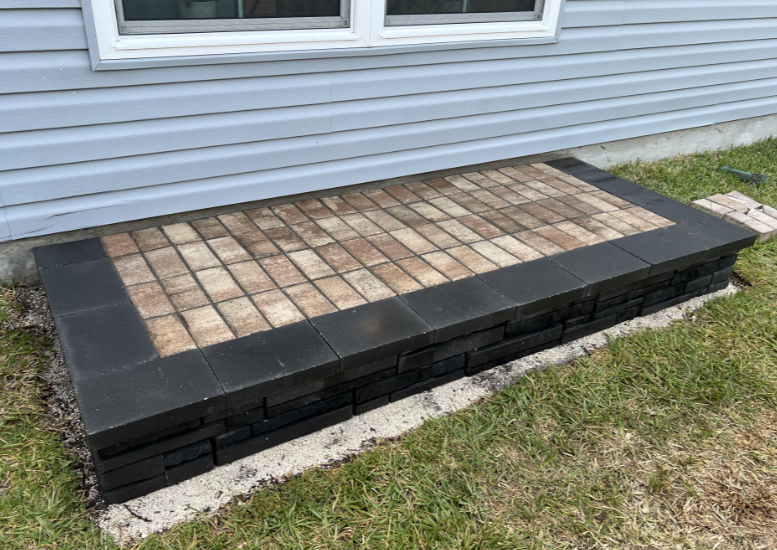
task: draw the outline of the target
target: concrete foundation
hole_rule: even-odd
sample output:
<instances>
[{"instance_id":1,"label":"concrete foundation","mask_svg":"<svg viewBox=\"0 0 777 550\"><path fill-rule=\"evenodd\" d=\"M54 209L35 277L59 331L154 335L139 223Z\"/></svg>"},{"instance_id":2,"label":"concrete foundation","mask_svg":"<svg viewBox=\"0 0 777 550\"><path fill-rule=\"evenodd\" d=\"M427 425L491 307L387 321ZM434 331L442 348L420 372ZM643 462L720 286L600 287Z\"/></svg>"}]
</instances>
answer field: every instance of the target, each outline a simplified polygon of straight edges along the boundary
<instances>
[{"instance_id":1,"label":"concrete foundation","mask_svg":"<svg viewBox=\"0 0 777 550\"><path fill-rule=\"evenodd\" d=\"M639 160L648 162L677 155L729 148L751 144L777 135L777 115L764 116L683 130L550 152L539 155L507 159L489 163L463 167L453 167L447 170L371 182L342 188L343 194L352 190L363 190L412 181L500 167L541 162L564 157L575 157L603 169L617 164ZM215 215L236 210L242 210L289 201L288 195L278 198L217 208L182 213L23 239L0 243L0 280L8 282L24 280L32 284L40 283L32 252L33 248L45 245L79 240ZM332 193L329 189L300 195L294 199L322 197Z\"/></svg>"}]
</instances>

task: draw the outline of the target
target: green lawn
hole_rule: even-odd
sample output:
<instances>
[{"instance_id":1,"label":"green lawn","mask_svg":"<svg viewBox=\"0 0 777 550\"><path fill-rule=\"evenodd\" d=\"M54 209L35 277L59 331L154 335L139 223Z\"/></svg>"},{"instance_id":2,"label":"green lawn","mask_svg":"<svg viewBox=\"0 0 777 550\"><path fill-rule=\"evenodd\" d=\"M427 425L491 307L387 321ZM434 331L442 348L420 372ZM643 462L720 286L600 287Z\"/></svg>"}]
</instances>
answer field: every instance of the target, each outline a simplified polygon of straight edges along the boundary
<instances>
[{"instance_id":1,"label":"green lawn","mask_svg":"<svg viewBox=\"0 0 777 550\"><path fill-rule=\"evenodd\" d=\"M532 374L484 402L452 416L431 421L399 441L383 443L345 464L329 470L311 471L277 487L262 490L242 504L229 507L218 517L185 524L137 544L142 549L325 548L551 548L774 548L777 543L777 416L775 401L777 377L777 244L769 243L743 252L736 272L752 285L733 297L717 301L672 328L636 334L569 365ZM46 338L35 330L16 328L24 289L5 287L0 298L0 374L0 548L113 548L90 521L79 488L78 473L58 439L55 422L46 415L47 387L37 375L45 368ZM777 171L777 139L749 147L652 163L623 165L612 170L617 174L684 201L735 189L777 206L777 178L758 192L749 184L715 171L722 164L750 171Z\"/></svg>"}]
</instances>

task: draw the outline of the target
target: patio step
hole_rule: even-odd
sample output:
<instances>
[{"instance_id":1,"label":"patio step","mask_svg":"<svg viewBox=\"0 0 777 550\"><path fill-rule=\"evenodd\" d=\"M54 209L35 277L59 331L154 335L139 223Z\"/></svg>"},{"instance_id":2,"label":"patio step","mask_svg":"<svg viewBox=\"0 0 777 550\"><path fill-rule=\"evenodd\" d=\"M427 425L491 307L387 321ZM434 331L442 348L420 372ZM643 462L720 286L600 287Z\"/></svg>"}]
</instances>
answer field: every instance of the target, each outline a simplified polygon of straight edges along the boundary
<instances>
[{"instance_id":1,"label":"patio step","mask_svg":"<svg viewBox=\"0 0 777 550\"><path fill-rule=\"evenodd\" d=\"M105 503L120 503L332 425L381 406L727 286L738 252L755 241L755 234L574 159L563 159L545 164L513 167L294 203L36 249L36 257L72 379Z\"/></svg>"}]
</instances>

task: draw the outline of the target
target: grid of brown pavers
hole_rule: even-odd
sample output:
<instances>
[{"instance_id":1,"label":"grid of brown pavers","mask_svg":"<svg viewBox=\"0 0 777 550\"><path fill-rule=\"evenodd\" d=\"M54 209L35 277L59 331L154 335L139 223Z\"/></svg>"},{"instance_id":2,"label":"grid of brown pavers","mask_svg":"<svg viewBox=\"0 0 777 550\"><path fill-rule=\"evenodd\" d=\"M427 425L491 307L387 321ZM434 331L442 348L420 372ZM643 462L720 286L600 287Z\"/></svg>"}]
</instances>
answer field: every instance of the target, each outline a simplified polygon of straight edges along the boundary
<instances>
[{"instance_id":1,"label":"grid of brown pavers","mask_svg":"<svg viewBox=\"0 0 777 550\"><path fill-rule=\"evenodd\" d=\"M432 179L361 192L288 203L103 237L102 241L162 357L276 327L523 262L673 224L666 219L541 163Z\"/></svg>"}]
</instances>

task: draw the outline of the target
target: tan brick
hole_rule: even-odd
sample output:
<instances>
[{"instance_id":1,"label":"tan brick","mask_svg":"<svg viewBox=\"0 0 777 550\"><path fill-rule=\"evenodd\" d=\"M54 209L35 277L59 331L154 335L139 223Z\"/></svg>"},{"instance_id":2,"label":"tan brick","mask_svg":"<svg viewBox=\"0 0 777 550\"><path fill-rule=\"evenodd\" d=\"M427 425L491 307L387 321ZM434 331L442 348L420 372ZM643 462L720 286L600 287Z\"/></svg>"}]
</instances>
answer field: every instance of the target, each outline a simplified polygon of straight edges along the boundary
<instances>
[{"instance_id":1,"label":"tan brick","mask_svg":"<svg viewBox=\"0 0 777 550\"><path fill-rule=\"evenodd\" d=\"M341 246L337 244L333 244L316 248L315 251L338 273L342 273L359 269L363 267L358 261Z\"/></svg>"},{"instance_id":2,"label":"tan brick","mask_svg":"<svg viewBox=\"0 0 777 550\"><path fill-rule=\"evenodd\" d=\"M531 201L536 201L545 199L550 197L522 183L515 183L507 186L507 188L525 197Z\"/></svg>"},{"instance_id":3,"label":"tan brick","mask_svg":"<svg viewBox=\"0 0 777 550\"><path fill-rule=\"evenodd\" d=\"M513 179L501 172L497 170L482 170L481 173L488 178L498 184L503 185L514 183Z\"/></svg>"},{"instance_id":4,"label":"tan brick","mask_svg":"<svg viewBox=\"0 0 777 550\"><path fill-rule=\"evenodd\" d=\"M604 242L604 239L577 224L575 219L575 222L569 221L561 222L552 226L575 238L587 246Z\"/></svg>"},{"instance_id":5,"label":"tan brick","mask_svg":"<svg viewBox=\"0 0 777 550\"><path fill-rule=\"evenodd\" d=\"M750 208L746 202L740 199L720 194L716 194L706 198L709 200L738 212L746 213Z\"/></svg>"},{"instance_id":6,"label":"tan brick","mask_svg":"<svg viewBox=\"0 0 777 550\"><path fill-rule=\"evenodd\" d=\"M400 205L401 203L396 199L381 189L377 189L375 190L365 191L364 195L381 208L387 208Z\"/></svg>"},{"instance_id":7,"label":"tan brick","mask_svg":"<svg viewBox=\"0 0 777 550\"><path fill-rule=\"evenodd\" d=\"M261 231L254 231L237 235L237 240L252 254L254 258L261 258L281 253L280 251L273 242L268 239Z\"/></svg>"},{"instance_id":8,"label":"tan brick","mask_svg":"<svg viewBox=\"0 0 777 550\"><path fill-rule=\"evenodd\" d=\"M343 274L342 277L369 302L374 302L383 299L395 296L395 292L393 291L366 269L363 269Z\"/></svg>"},{"instance_id":9,"label":"tan brick","mask_svg":"<svg viewBox=\"0 0 777 550\"><path fill-rule=\"evenodd\" d=\"M306 281L305 277L299 271L292 263L289 259L284 256L274 256L259 260L260 265L266 271L279 287L283 287L295 285Z\"/></svg>"},{"instance_id":10,"label":"tan brick","mask_svg":"<svg viewBox=\"0 0 777 550\"><path fill-rule=\"evenodd\" d=\"M398 261L397 264L406 272L425 287L429 287L434 286L448 282L448 279L421 259L416 257Z\"/></svg>"},{"instance_id":11,"label":"tan brick","mask_svg":"<svg viewBox=\"0 0 777 550\"><path fill-rule=\"evenodd\" d=\"M596 191L600 189L596 187L580 180L571 175L565 174L555 176L563 181L577 187L580 191L585 192Z\"/></svg>"},{"instance_id":12,"label":"tan brick","mask_svg":"<svg viewBox=\"0 0 777 550\"><path fill-rule=\"evenodd\" d=\"M149 251L170 246L170 243L158 228L150 228L132 232L132 235L142 252Z\"/></svg>"},{"instance_id":13,"label":"tan brick","mask_svg":"<svg viewBox=\"0 0 777 550\"><path fill-rule=\"evenodd\" d=\"M429 221L433 222L437 222L449 219L451 217L432 205L424 201L421 201L410 204L409 207Z\"/></svg>"},{"instance_id":14,"label":"tan brick","mask_svg":"<svg viewBox=\"0 0 777 550\"><path fill-rule=\"evenodd\" d=\"M146 260L148 261L154 271L160 279L177 276L189 271L182 261L173 247L168 247L150 251L145 253Z\"/></svg>"},{"instance_id":15,"label":"tan brick","mask_svg":"<svg viewBox=\"0 0 777 550\"><path fill-rule=\"evenodd\" d=\"M231 236L227 236L209 240L206 242L224 264L231 264L251 260L252 256Z\"/></svg>"},{"instance_id":16,"label":"tan brick","mask_svg":"<svg viewBox=\"0 0 777 550\"><path fill-rule=\"evenodd\" d=\"M481 190L470 193L471 196L492 209L504 208L509 206L512 204L507 201L494 194L487 190Z\"/></svg>"},{"instance_id":17,"label":"tan brick","mask_svg":"<svg viewBox=\"0 0 777 550\"><path fill-rule=\"evenodd\" d=\"M627 211L649 222L658 227L667 227L673 225L675 223L642 207L631 207L625 211Z\"/></svg>"},{"instance_id":18,"label":"tan brick","mask_svg":"<svg viewBox=\"0 0 777 550\"><path fill-rule=\"evenodd\" d=\"M309 217L314 220L326 218L334 216L334 213L320 201L317 199L310 199L306 200L298 201L294 204Z\"/></svg>"},{"instance_id":19,"label":"tan brick","mask_svg":"<svg viewBox=\"0 0 777 550\"><path fill-rule=\"evenodd\" d=\"M574 219L583 216L583 212L572 207L554 198L546 199L538 202L540 205L554 212L567 219Z\"/></svg>"},{"instance_id":20,"label":"tan brick","mask_svg":"<svg viewBox=\"0 0 777 550\"><path fill-rule=\"evenodd\" d=\"M169 315L169 316L150 319L145 322L148 333L160 357L165 357L193 349L197 347L188 332L179 319L177 315Z\"/></svg>"},{"instance_id":21,"label":"tan brick","mask_svg":"<svg viewBox=\"0 0 777 550\"><path fill-rule=\"evenodd\" d=\"M340 310L355 307L367 303L365 299L344 280L338 276L318 280L314 283L323 294Z\"/></svg>"},{"instance_id":22,"label":"tan brick","mask_svg":"<svg viewBox=\"0 0 777 550\"><path fill-rule=\"evenodd\" d=\"M422 289L422 286L396 265L392 263L388 263L373 267L371 271L395 292L398 294L403 294Z\"/></svg>"},{"instance_id":23,"label":"tan brick","mask_svg":"<svg viewBox=\"0 0 777 550\"><path fill-rule=\"evenodd\" d=\"M557 189L544 183L544 182L538 180L534 180L525 183L526 186L549 197L555 197L564 196L565 194Z\"/></svg>"},{"instance_id":24,"label":"tan brick","mask_svg":"<svg viewBox=\"0 0 777 550\"><path fill-rule=\"evenodd\" d=\"M434 190L442 195L447 196L463 192L449 182L442 178L434 178L432 179L424 180L425 185L426 184ZM426 200L430 200L428 197Z\"/></svg>"},{"instance_id":25,"label":"tan brick","mask_svg":"<svg viewBox=\"0 0 777 550\"><path fill-rule=\"evenodd\" d=\"M293 252L288 254L288 258L311 280L313 280L334 275L334 271L312 250L305 250L303 251Z\"/></svg>"},{"instance_id":26,"label":"tan brick","mask_svg":"<svg viewBox=\"0 0 777 550\"><path fill-rule=\"evenodd\" d=\"M390 235L385 233L384 233L366 238L369 242L383 253L387 257L393 261L409 257L414 254L407 248Z\"/></svg>"},{"instance_id":27,"label":"tan brick","mask_svg":"<svg viewBox=\"0 0 777 550\"><path fill-rule=\"evenodd\" d=\"M520 195L507 187L500 186L489 189L489 192L494 195L499 197L512 205L517 205L524 204L531 201L522 195Z\"/></svg>"},{"instance_id":28,"label":"tan brick","mask_svg":"<svg viewBox=\"0 0 777 550\"><path fill-rule=\"evenodd\" d=\"M374 210L376 211L365 212L364 215L380 227L385 231L392 231L407 228L405 224L395 218L388 213L382 210Z\"/></svg>"},{"instance_id":29,"label":"tan brick","mask_svg":"<svg viewBox=\"0 0 777 550\"><path fill-rule=\"evenodd\" d=\"M565 172L561 171L543 163L532 163L530 166L544 173L557 177L565 174Z\"/></svg>"},{"instance_id":30,"label":"tan brick","mask_svg":"<svg viewBox=\"0 0 777 550\"><path fill-rule=\"evenodd\" d=\"M271 325L276 328L297 322L305 320L305 317L284 293L279 290L272 290L263 293L252 295L251 298L254 303Z\"/></svg>"},{"instance_id":31,"label":"tan brick","mask_svg":"<svg viewBox=\"0 0 777 550\"><path fill-rule=\"evenodd\" d=\"M641 231L649 231L657 228L657 226L627 210L615 210L608 213L624 222L625 222Z\"/></svg>"},{"instance_id":32,"label":"tan brick","mask_svg":"<svg viewBox=\"0 0 777 550\"><path fill-rule=\"evenodd\" d=\"M526 174L525 174L515 167L504 167L497 170L507 176L516 182L524 182L533 180L534 178Z\"/></svg>"},{"instance_id":33,"label":"tan brick","mask_svg":"<svg viewBox=\"0 0 777 550\"><path fill-rule=\"evenodd\" d=\"M533 230L540 235L566 250L571 250L585 246L585 244L572 236L552 226L547 226Z\"/></svg>"},{"instance_id":34,"label":"tan brick","mask_svg":"<svg viewBox=\"0 0 777 550\"><path fill-rule=\"evenodd\" d=\"M518 208L523 210L546 224L556 223L564 220L564 217L544 207L535 201L531 203L527 203L517 207Z\"/></svg>"},{"instance_id":35,"label":"tan brick","mask_svg":"<svg viewBox=\"0 0 777 550\"><path fill-rule=\"evenodd\" d=\"M358 211L361 212L377 209L379 207L360 193L349 193L341 196L342 198Z\"/></svg>"},{"instance_id":36,"label":"tan brick","mask_svg":"<svg viewBox=\"0 0 777 550\"><path fill-rule=\"evenodd\" d=\"M291 227L304 242L311 247L321 246L335 242L333 238L326 233L321 227L312 222L304 222ZM333 217L328 219L337 219Z\"/></svg>"},{"instance_id":37,"label":"tan brick","mask_svg":"<svg viewBox=\"0 0 777 550\"><path fill-rule=\"evenodd\" d=\"M340 216L355 213L357 209L355 209L341 198L336 196L326 197L320 199L326 206L332 210L335 215Z\"/></svg>"},{"instance_id":38,"label":"tan brick","mask_svg":"<svg viewBox=\"0 0 777 550\"><path fill-rule=\"evenodd\" d=\"M575 223L596 234L604 240L607 241L617 239L623 237L623 234L613 229L590 217L584 217L576 220Z\"/></svg>"},{"instance_id":39,"label":"tan brick","mask_svg":"<svg viewBox=\"0 0 777 550\"><path fill-rule=\"evenodd\" d=\"M214 255L206 244L201 241L184 244L177 246L179 252L192 271L198 271L222 264Z\"/></svg>"},{"instance_id":40,"label":"tan brick","mask_svg":"<svg viewBox=\"0 0 777 550\"><path fill-rule=\"evenodd\" d=\"M285 226L282 220L275 215L269 208L261 208L257 209L249 210L246 213L257 226L262 230L283 227Z\"/></svg>"},{"instance_id":41,"label":"tan brick","mask_svg":"<svg viewBox=\"0 0 777 550\"><path fill-rule=\"evenodd\" d=\"M542 182L556 189L566 195L571 194L575 194L579 192L579 189L561 180L556 177L542 177L544 178L539 178Z\"/></svg>"},{"instance_id":42,"label":"tan brick","mask_svg":"<svg viewBox=\"0 0 777 550\"><path fill-rule=\"evenodd\" d=\"M217 218L202 218L190 222L193 227L197 230L204 239L208 240L228 236L229 234L225 227L219 222Z\"/></svg>"},{"instance_id":43,"label":"tan brick","mask_svg":"<svg viewBox=\"0 0 777 550\"><path fill-rule=\"evenodd\" d=\"M466 267L444 252L439 251L426 254L422 256L424 260L450 280L453 281L473 276L475 274Z\"/></svg>"},{"instance_id":44,"label":"tan brick","mask_svg":"<svg viewBox=\"0 0 777 550\"><path fill-rule=\"evenodd\" d=\"M228 269L239 284L248 294L253 294L273 289L277 286L259 265L256 261L248 261L229 265Z\"/></svg>"},{"instance_id":45,"label":"tan brick","mask_svg":"<svg viewBox=\"0 0 777 550\"><path fill-rule=\"evenodd\" d=\"M700 199L695 201L691 202L691 206L710 214L721 219L726 214L733 211L731 208L726 207L705 199Z\"/></svg>"},{"instance_id":46,"label":"tan brick","mask_svg":"<svg viewBox=\"0 0 777 550\"><path fill-rule=\"evenodd\" d=\"M162 284L170 299L177 311L182 311L206 305L210 302L192 275L187 273L179 276L162 280Z\"/></svg>"},{"instance_id":47,"label":"tan brick","mask_svg":"<svg viewBox=\"0 0 777 550\"><path fill-rule=\"evenodd\" d=\"M460 175L454 175L443 178L461 191L466 192L476 191L481 188L479 186L468 179ZM454 196L452 194L448 196Z\"/></svg>"},{"instance_id":48,"label":"tan brick","mask_svg":"<svg viewBox=\"0 0 777 550\"><path fill-rule=\"evenodd\" d=\"M399 206L387 209L386 211L394 217L406 225L412 227L429 223L427 220L412 210L405 206Z\"/></svg>"},{"instance_id":49,"label":"tan brick","mask_svg":"<svg viewBox=\"0 0 777 550\"><path fill-rule=\"evenodd\" d=\"M498 266L480 254L473 250L468 246L460 246L454 248L448 249L447 252L473 272L478 274L492 271L499 268Z\"/></svg>"},{"instance_id":50,"label":"tan brick","mask_svg":"<svg viewBox=\"0 0 777 550\"><path fill-rule=\"evenodd\" d=\"M454 195L449 198L451 200L472 213L478 213L491 210L491 208L485 204L477 200L467 193L463 193L458 195Z\"/></svg>"},{"instance_id":51,"label":"tan brick","mask_svg":"<svg viewBox=\"0 0 777 550\"><path fill-rule=\"evenodd\" d=\"M500 267L505 267L521 263L521 260L490 242L486 241L483 241L471 244L470 247L483 256Z\"/></svg>"},{"instance_id":52,"label":"tan brick","mask_svg":"<svg viewBox=\"0 0 777 550\"><path fill-rule=\"evenodd\" d=\"M307 244L297 237L293 231L287 227L265 230L265 235L272 240L276 246L285 252L291 252L308 248Z\"/></svg>"},{"instance_id":53,"label":"tan brick","mask_svg":"<svg viewBox=\"0 0 777 550\"><path fill-rule=\"evenodd\" d=\"M517 207L509 207L511 208L506 208L500 211L502 214L506 215L524 227L531 229L535 229L544 226L546 224L530 214Z\"/></svg>"},{"instance_id":54,"label":"tan brick","mask_svg":"<svg viewBox=\"0 0 777 550\"><path fill-rule=\"evenodd\" d=\"M546 173L530 165L522 165L515 168L523 173L535 179L539 177L543 177Z\"/></svg>"},{"instance_id":55,"label":"tan brick","mask_svg":"<svg viewBox=\"0 0 777 550\"><path fill-rule=\"evenodd\" d=\"M553 255L559 253L564 252L564 249L538 234L536 233L536 229L515 234L514 237L521 241L536 251L546 256Z\"/></svg>"},{"instance_id":56,"label":"tan brick","mask_svg":"<svg viewBox=\"0 0 777 550\"><path fill-rule=\"evenodd\" d=\"M139 252L139 249L129 233L121 233L119 234L111 235L102 237L101 240L103 246L109 258L114 258L131 254L135 254Z\"/></svg>"},{"instance_id":57,"label":"tan brick","mask_svg":"<svg viewBox=\"0 0 777 550\"><path fill-rule=\"evenodd\" d=\"M603 200L595 196L593 193L589 192L590 193L581 193L575 196L580 200L598 209L602 212L609 212L613 211L618 210L618 208Z\"/></svg>"},{"instance_id":58,"label":"tan brick","mask_svg":"<svg viewBox=\"0 0 777 550\"><path fill-rule=\"evenodd\" d=\"M219 311L237 337L243 337L255 333L271 329L270 325L262 316L249 298L243 297L237 299L219 303L217 307Z\"/></svg>"},{"instance_id":59,"label":"tan brick","mask_svg":"<svg viewBox=\"0 0 777 550\"><path fill-rule=\"evenodd\" d=\"M485 212L480 215L485 220L494 225L506 233L514 233L522 230L525 228L499 211L491 211L489 212Z\"/></svg>"},{"instance_id":60,"label":"tan brick","mask_svg":"<svg viewBox=\"0 0 777 550\"><path fill-rule=\"evenodd\" d=\"M461 243L456 239L444 231L434 224L428 224L426 225L418 226L414 229L438 248L443 249L460 245Z\"/></svg>"},{"instance_id":61,"label":"tan brick","mask_svg":"<svg viewBox=\"0 0 777 550\"><path fill-rule=\"evenodd\" d=\"M424 200L428 200L442 196L440 192L437 191L424 182L419 181L406 184L405 185L408 189L417 195Z\"/></svg>"},{"instance_id":62,"label":"tan brick","mask_svg":"<svg viewBox=\"0 0 777 550\"><path fill-rule=\"evenodd\" d=\"M384 188L384 190L398 201L403 204L409 204L420 201L422 199L408 189L401 185L395 185Z\"/></svg>"},{"instance_id":63,"label":"tan brick","mask_svg":"<svg viewBox=\"0 0 777 550\"><path fill-rule=\"evenodd\" d=\"M330 236L337 241L342 241L358 238L360 235L338 217L323 219L315 222Z\"/></svg>"},{"instance_id":64,"label":"tan brick","mask_svg":"<svg viewBox=\"0 0 777 550\"><path fill-rule=\"evenodd\" d=\"M213 306L209 305L204 307L186 311L181 314L184 319L191 334L200 348L234 339L234 335L225 322Z\"/></svg>"},{"instance_id":65,"label":"tan brick","mask_svg":"<svg viewBox=\"0 0 777 550\"><path fill-rule=\"evenodd\" d=\"M523 262L529 261L541 258L544 256L543 255L527 245L512 236L506 235L491 240L492 243L500 247Z\"/></svg>"},{"instance_id":66,"label":"tan brick","mask_svg":"<svg viewBox=\"0 0 777 550\"><path fill-rule=\"evenodd\" d=\"M456 220L449 220L437 224L444 230L463 243L466 244L482 240L482 237Z\"/></svg>"},{"instance_id":67,"label":"tan brick","mask_svg":"<svg viewBox=\"0 0 777 550\"><path fill-rule=\"evenodd\" d=\"M277 205L271 207L272 212L280 218L285 224L290 225L309 221L308 217L300 211L297 207L289 203Z\"/></svg>"},{"instance_id":68,"label":"tan brick","mask_svg":"<svg viewBox=\"0 0 777 550\"><path fill-rule=\"evenodd\" d=\"M586 215L591 215L603 212L598 208L580 200L576 195L565 195L567 196L559 197L557 200L581 212Z\"/></svg>"},{"instance_id":69,"label":"tan brick","mask_svg":"<svg viewBox=\"0 0 777 550\"><path fill-rule=\"evenodd\" d=\"M162 226L162 229L170 241L175 245L179 245L202 240L197 232L186 222L168 225Z\"/></svg>"},{"instance_id":70,"label":"tan brick","mask_svg":"<svg viewBox=\"0 0 777 550\"><path fill-rule=\"evenodd\" d=\"M462 176L475 184L482 189L487 189L498 185L498 183L484 174L479 172L470 172L462 174ZM467 191L471 193L473 191Z\"/></svg>"},{"instance_id":71,"label":"tan brick","mask_svg":"<svg viewBox=\"0 0 777 550\"><path fill-rule=\"evenodd\" d=\"M127 291L132 301L142 318L145 319L174 313L174 308L163 291L161 286L156 282L152 282L128 287Z\"/></svg>"},{"instance_id":72,"label":"tan brick","mask_svg":"<svg viewBox=\"0 0 777 550\"><path fill-rule=\"evenodd\" d=\"M421 254L437 250L437 247L430 242L413 229L408 228L402 230L389 232L389 234L396 239L415 254Z\"/></svg>"},{"instance_id":73,"label":"tan brick","mask_svg":"<svg viewBox=\"0 0 777 550\"><path fill-rule=\"evenodd\" d=\"M493 238L505 234L502 230L487 222L478 216L472 215L468 216L464 216L458 219L459 222L477 233L481 236L487 239Z\"/></svg>"},{"instance_id":74,"label":"tan brick","mask_svg":"<svg viewBox=\"0 0 777 550\"><path fill-rule=\"evenodd\" d=\"M637 228L615 217L608 213L602 213L591 216L593 219L627 236L641 232Z\"/></svg>"},{"instance_id":75,"label":"tan brick","mask_svg":"<svg viewBox=\"0 0 777 550\"><path fill-rule=\"evenodd\" d=\"M238 235L244 233L256 231L257 227L243 212L235 212L218 216L218 218L223 225L234 235Z\"/></svg>"},{"instance_id":76,"label":"tan brick","mask_svg":"<svg viewBox=\"0 0 777 550\"><path fill-rule=\"evenodd\" d=\"M622 199L604 191L595 191L590 194L601 199L610 204L618 208L622 209L626 209L635 206L626 200Z\"/></svg>"},{"instance_id":77,"label":"tan brick","mask_svg":"<svg viewBox=\"0 0 777 550\"><path fill-rule=\"evenodd\" d=\"M343 242L342 244L354 257L367 267L380 264L389 261L388 258L379 251L363 238Z\"/></svg>"},{"instance_id":78,"label":"tan brick","mask_svg":"<svg viewBox=\"0 0 777 550\"><path fill-rule=\"evenodd\" d=\"M197 279L213 302L219 302L245 295L243 291L235 282L228 271L223 267L216 267L194 273Z\"/></svg>"},{"instance_id":79,"label":"tan brick","mask_svg":"<svg viewBox=\"0 0 777 550\"><path fill-rule=\"evenodd\" d=\"M340 219L346 223L360 235L364 237L377 234L382 232L381 228L372 222L363 215L359 213L343 216Z\"/></svg>"},{"instance_id":80,"label":"tan brick","mask_svg":"<svg viewBox=\"0 0 777 550\"><path fill-rule=\"evenodd\" d=\"M430 203L437 208L441 210L448 215L454 218L472 214L472 212L453 201L448 197L441 197L436 199L432 199Z\"/></svg>"},{"instance_id":81,"label":"tan brick","mask_svg":"<svg viewBox=\"0 0 777 550\"><path fill-rule=\"evenodd\" d=\"M303 283L303 284L292 286L285 289L286 293L298 308L309 318L311 318L337 311L337 308L328 300L310 283Z\"/></svg>"}]
</instances>

